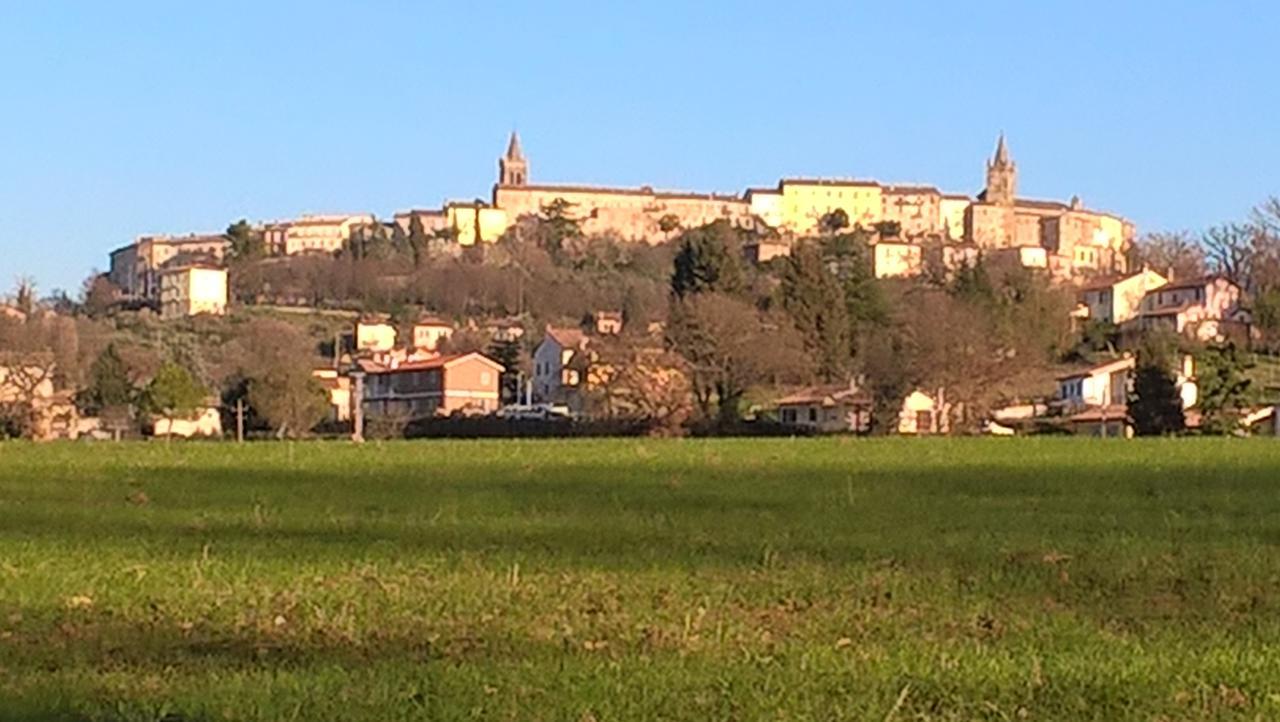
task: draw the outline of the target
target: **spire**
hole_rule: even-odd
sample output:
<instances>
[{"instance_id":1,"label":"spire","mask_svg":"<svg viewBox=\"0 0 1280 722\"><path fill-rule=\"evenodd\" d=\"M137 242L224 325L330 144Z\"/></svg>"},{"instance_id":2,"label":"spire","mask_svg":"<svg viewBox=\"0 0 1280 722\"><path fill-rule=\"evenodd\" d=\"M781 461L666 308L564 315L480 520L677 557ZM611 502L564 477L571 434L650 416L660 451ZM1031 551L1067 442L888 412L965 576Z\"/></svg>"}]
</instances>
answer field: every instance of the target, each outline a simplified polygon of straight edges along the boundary
<instances>
[{"instance_id":1,"label":"spire","mask_svg":"<svg viewBox=\"0 0 1280 722\"><path fill-rule=\"evenodd\" d=\"M524 160L522 150L517 132L513 130L511 134L505 157L510 160Z\"/></svg>"},{"instance_id":2,"label":"spire","mask_svg":"<svg viewBox=\"0 0 1280 722\"><path fill-rule=\"evenodd\" d=\"M1010 158L1004 133L1002 131L999 136L994 158L993 165L1002 166L1010 165Z\"/></svg>"}]
</instances>

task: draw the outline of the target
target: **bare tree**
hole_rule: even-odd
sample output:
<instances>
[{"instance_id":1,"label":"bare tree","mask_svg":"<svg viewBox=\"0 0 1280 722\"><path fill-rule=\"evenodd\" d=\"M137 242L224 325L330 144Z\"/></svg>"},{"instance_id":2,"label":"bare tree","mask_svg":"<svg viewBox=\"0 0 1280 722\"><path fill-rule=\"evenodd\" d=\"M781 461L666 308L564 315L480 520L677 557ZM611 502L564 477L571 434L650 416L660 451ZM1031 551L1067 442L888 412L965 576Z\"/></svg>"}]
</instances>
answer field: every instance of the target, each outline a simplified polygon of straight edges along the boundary
<instances>
[{"instance_id":1,"label":"bare tree","mask_svg":"<svg viewBox=\"0 0 1280 722\"><path fill-rule=\"evenodd\" d=\"M1145 266L1158 273L1167 275L1177 279L1189 279L1203 276L1206 271L1205 250L1189 232L1158 232L1148 234L1136 241L1130 252L1130 266L1135 269Z\"/></svg>"}]
</instances>

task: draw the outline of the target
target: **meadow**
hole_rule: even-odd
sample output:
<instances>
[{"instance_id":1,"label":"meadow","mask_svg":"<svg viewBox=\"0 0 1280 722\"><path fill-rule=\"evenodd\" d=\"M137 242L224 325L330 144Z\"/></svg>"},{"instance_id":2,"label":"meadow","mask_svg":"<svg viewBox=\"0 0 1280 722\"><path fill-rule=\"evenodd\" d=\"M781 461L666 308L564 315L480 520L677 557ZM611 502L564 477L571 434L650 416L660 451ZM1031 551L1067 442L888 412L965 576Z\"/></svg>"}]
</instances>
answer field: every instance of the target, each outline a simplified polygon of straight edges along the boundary
<instances>
[{"instance_id":1,"label":"meadow","mask_svg":"<svg viewBox=\"0 0 1280 722\"><path fill-rule=\"evenodd\" d=\"M97 720L846 720L1280 720L1280 445L1262 439L1135 440L1037 439L810 439L494 441L214 444L0 445L0 719Z\"/></svg>"}]
</instances>

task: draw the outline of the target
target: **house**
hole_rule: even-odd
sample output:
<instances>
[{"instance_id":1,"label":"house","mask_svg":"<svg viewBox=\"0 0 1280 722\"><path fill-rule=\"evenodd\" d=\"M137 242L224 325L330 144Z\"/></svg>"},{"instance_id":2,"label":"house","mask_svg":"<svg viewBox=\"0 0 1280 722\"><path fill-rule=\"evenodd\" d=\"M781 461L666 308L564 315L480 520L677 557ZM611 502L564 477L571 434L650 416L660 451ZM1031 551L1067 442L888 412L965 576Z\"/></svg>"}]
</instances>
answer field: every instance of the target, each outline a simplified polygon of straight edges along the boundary
<instances>
[{"instance_id":1,"label":"house","mask_svg":"<svg viewBox=\"0 0 1280 722\"><path fill-rule=\"evenodd\" d=\"M228 298L228 276L226 268L200 264L164 268L159 272L160 304L161 318L169 320L202 314L222 315L226 313Z\"/></svg>"},{"instance_id":2,"label":"house","mask_svg":"<svg viewBox=\"0 0 1280 722\"><path fill-rule=\"evenodd\" d=\"M109 281L115 285L127 299L153 301L158 300L160 293L159 273L167 266L179 266L187 264L206 264L217 266L221 264L230 246L230 241L222 234L194 234L185 236L152 235L138 237L135 242L112 251L109 258L110 269L107 275Z\"/></svg>"},{"instance_id":3,"label":"house","mask_svg":"<svg viewBox=\"0 0 1280 722\"><path fill-rule=\"evenodd\" d=\"M1167 285L1168 281L1165 277L1144 267L1141 271L1125 276L1109 276L1087 283L1079 288L1077 300L1088 311L1087 319L1099 322L1118 325L1129 321L1138 315L1143 299L1152 291Z\"/></svg>"},{"instance_id":4,"label":"house","mask_svg":"<svg viewBox=\"0 0 1280 722\"><path fill-rule=\"evenodd\" d=\"M356 230L376 222L373 214L359 214L304 215L294 220L272 223L265 226L263 233L264 244L272 255L323 254L333 254L343 249Z\"/></svg>"},{"instance_id":5,"label":"house","mask_svg":"<svg viewBox=\"0 0 1280 722\"><path fill-rule=\"evenodd\" d=\"M778 420L782 425L822 433L837 433L841 432L864 433L870 430L873 401L870 395L851 384L810 387L784 397L778 400Z\"/></svg>"},{"instance_id":6,"label":"house","mask_svg":"<svg viewBox=\"0 0 1280 722\"><path fill-rule=\"evenodd\" d=\"M547 326L543 339L534 350L533 394L536 400L544 403L565 404L575 411L581 411L581 389L586 377L586 371L590 363L587 336L579 329Z\"/></svg>"},{"instance_id":7,"label":"house","mask_svg":"<svg viewBox=\"0 0 1280 722\"><path fill-rule=\"evenodd\" d=\"M453 324L440 318L432 316L423 316L412 326L412 339L413 349L417 351L439 352L444 342L452 336L455 330Z\"/></svg>"},{"instance_id":8,"label":"house","mask_svg":"<svg viewBox=\"0 0 1280 722\"><path fill-rule=\"evenodd\" d=\"M921 435L944 434L950 432L948 413L950 407L945 401L941 389L932 395L917 389L904 398L900 412L897 433L904 435Z\"/></svg>"},{"instance_id":9,"label":"house","mask_svg":"<svg viewBox=\"0 0 1280 722\"><path fill-rule=\"evenodd\" d=\"M873 399L869 394L850 384L806 388L777 400L778 420L782 425L820 433L865 433L870 431ZM917 389L903 399L895 432L904 435L928 435L948 432L947 406L940 391L935 396Z\"/></svg>"},{"instance_id":10,"label":"house","mask_svg":"<svg viewBox=\"0 0 1280 722\"><path fill-rule=\"evenodd\" d=\"M355 349L359 352L385 353L395 348L397 339L397 332L395 327L389 323L385 317L371 316L364 316L357 321L355 329Z\"/></svg>"},{"instance_id":11,"label":"house","mask_svg":"<svg viewBox=\"0 0 1280 722\"><path fill-rule=\"evenodd\" d=\"M1181 282L1169 283L1147 292L1141 301L1137 319L1138 326L1143 332L1164 329L1175 333L1190 335L1201 341L1221 340L1235 331L1243 331L1247 334L1251 319L1249 312L1242 307L1243 293L1239 286L1223 276L1216 275Z\"/></svg>"},{"instance_id":12,"label":"house","mask_svg":"<svg viewBox=\"0 0 1280 722\"><path fill-rule=\"evenodd\" d=\"M1121 358L1058 377L1057 404L1066 411L1075 411L1087 408L1108 407L1119 407L1121 417L1126 413L1123 409L1126 405L1136 363L1133 357L1127 355Z\"/></svg>"},{"instance_id":13,"label":"house","mask_svg":"<svg viewBox=\"0 0 1280 722\"><path fill-rule=\"evenodd\" d=\"M358 367L365 375L361 402L366 417L392 417L408 419L451 415L457 413L491 413L499 409L499 378L504 369L502 365L478 352L464 354L437 356L429 359L384 365L368 359L358 361Z\"/></svg>"},{"instance_id":14,"label":"house","mask_svg":"<svg viewBox=\"0 0 1280 722\"><path fill-rule=\"evenodd\" d=\"M600 335L618 335L622 333L624 321L622 311L596 311L593 317L595 332Z\"/></svg>"},{"instance_id":15,"label":"house","mask_svg":"<svg viewBox=\"0 0 1280 722\"><path fill-rule=\"evenodd\" d=\"M517 319L504 319L488 323L485 328L487 332L493 340L500 342L517 342L524 336L525 330L522 324Z\"/></svg>"},{"instance_id":16,"label":"house","mask_svg":"<svg viewBox=\"0 0 1280 722\"><path fill-rule=\"evenodd\" d=\"M216 400L209 400L192 414L185 417L170 419L163 417L153 417L153 435L158 437L171 436L186 438L198 437L221 437L223 433L220 410Z\"/></svg>"},{"instance_id":17,"label":"house","mask_svg":"<svg viewBox=\"0 0 1280 722\"><path fill-rule=\"evenodd\" d=\"M879 241L872 245L873 252L872 257L874 274L876 278L914 277L920 275L923 269L923 247L917 244L898 241Z\"/></svg>"},{"instance_id":18,"label":"house","mask_svg":"<svg viewBox=\"0 0 1280 722\"><path fill-rule=\"evenodd\" d=\"M1058 378L1059 388L1054 404L1064 413L1070 430L1079 434L1103 436L1131 436L1128 421L1128 396L1133 386L1136 364L1134 357L1127 355ZM1198 386L1195 375L1194 357L1185 353L1174 371L1174 379L1184 411L1198 404Z\"/></svg>"},{"instance_id":19,"label":"house","mask_svg":"<svg viewBox=\"0 0 1280 722\"><path fill-rule=\"evenodd\" d=\"M336 369L330 368L319 368L312 371L312 376L318 380L325 392L330 404L328 420L336 422L345 422L351 419L351 380L349 376L340 375Z\"/></svg>"},{"instance_id":20,"label":"house","mask_svg":"<svg viewBox=\"0 0 1280 722\"><path fill-rule=\"evenodd\" d=\"M75 439L78 426L78 413L71 392L55 390L53 380L55 368L52 362L41 355L28 359L12 358L7 365L0 365L0 415L18 423L17 431L35 440L49 440L63 438ZM4 434L4 429L0 428L0 439ZM1 427L6 419L0 418Z\"/></svg>"}]
</instances>

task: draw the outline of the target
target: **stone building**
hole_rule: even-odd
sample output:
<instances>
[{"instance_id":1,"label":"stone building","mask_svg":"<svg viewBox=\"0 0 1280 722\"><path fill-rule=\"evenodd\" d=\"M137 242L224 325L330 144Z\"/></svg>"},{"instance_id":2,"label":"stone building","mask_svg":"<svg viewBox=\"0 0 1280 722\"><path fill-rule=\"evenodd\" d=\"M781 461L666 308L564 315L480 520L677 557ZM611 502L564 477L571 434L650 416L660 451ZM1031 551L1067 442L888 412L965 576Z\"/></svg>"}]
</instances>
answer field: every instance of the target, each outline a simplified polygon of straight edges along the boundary
<instances>
[{"instance_id":1,"label":"stone building","mask_svg":"<svg viewBox=\"0 0 1280 722\"><path fill-rule=\"evenodd\" d=\"M220 234L193 234L184 236L151 235L138 237L135 242L112 251L109 257L108 279L120 289L125 298L136 300L158 301L160 293L159 275L165 267L196 263L221 264L230 245L228 240Z\"/></svg>"}]
</instances>

